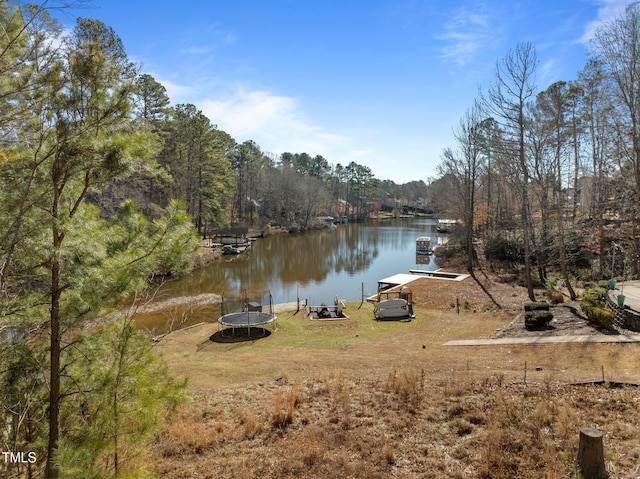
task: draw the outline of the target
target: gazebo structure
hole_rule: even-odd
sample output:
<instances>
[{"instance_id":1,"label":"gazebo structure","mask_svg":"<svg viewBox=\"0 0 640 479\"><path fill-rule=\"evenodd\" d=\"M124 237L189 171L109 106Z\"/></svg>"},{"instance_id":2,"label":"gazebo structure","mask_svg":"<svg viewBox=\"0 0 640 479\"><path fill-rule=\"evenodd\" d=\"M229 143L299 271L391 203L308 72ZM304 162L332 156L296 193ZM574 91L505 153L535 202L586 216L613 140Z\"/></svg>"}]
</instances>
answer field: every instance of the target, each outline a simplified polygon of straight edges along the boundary
<instances>
[{"instance_id":1,"label":"gazebo structure","mask_svg":"<svg viewBox=\"0 0 640 479\"><path fill-rule=\"evenodd\" d=\"M221 245L244 246L248 244L247 236L249 229L247 225L242 223L236 223L227 228L207 228L207 235L211 240L213 245Z\"/></svg>"}]
</instances>

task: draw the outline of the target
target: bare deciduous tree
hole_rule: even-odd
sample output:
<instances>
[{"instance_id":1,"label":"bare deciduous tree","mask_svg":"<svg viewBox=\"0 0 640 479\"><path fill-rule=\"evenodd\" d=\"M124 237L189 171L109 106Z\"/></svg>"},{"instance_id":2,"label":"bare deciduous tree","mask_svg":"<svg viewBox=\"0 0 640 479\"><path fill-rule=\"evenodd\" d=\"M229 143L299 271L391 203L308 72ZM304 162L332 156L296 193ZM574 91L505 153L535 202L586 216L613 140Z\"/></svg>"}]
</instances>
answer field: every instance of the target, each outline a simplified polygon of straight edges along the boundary
<instances>
[{"instance_id":1,"label":"bare deciduous tree","mask_svg":"<svg viewBox=\"0 0 640 479\"><path fill-rule=\"evenodd\" d=\"M504 144L508 151L504 152L510 155L516 167L517 178L520 185L521 203L520 211L524 246L525 277L528 294L531 300L535 300L531 275L531 263L530 244L531 230L529 208L529 186L530 176L526 153L526 140L525 135L527 127L526 107L536 93L535 75L538 64L537 54L534 47L529 43L520 43L505 56L496 63L495 82L489 89L483 100L483 106L498 122L508 139Z\"/></svg>"},{"instance_id":2,"label":"bare deciduous tree","mask_svg":"<svg viewBox=\"0 0 640 479\"><path fill-rule=\"evenodd\" d=\"M450 173L456 187L457 198L462 210L462 214L464 218L465 234L467 250L467 271L472 274L474 259L474 232L476 200L476 190L484 158L482 154L484 129L481 112L478 106L474 104L474 107L468 110L461 120L454 134L459 148L455 151L447 148L443 153L439 171L443 176Z\"/></svg>"},{"instance_id":3,"label":"bare deciduous tree","mask_svg":"<svg viewBox=\"0 0 640 479\"><path fill-rule=\"evenodd\" d=\"M629 5L623 15L605 23L597 30L592 43L592 53L603 64L605 73L611 78L616 103L622 113L618 130L618 134L622 140L622 158L628 162L632 170L634 179L634 191L628 192L629 198L637 198L640 187L640 7L637 2ZM640 221L636 202L632 202L627 215L633 231L638 229ZM631 245L634 251L633 271L636 275L640 267L639 261L640 242L635 235Z\"/></svg>"}]
</instances>

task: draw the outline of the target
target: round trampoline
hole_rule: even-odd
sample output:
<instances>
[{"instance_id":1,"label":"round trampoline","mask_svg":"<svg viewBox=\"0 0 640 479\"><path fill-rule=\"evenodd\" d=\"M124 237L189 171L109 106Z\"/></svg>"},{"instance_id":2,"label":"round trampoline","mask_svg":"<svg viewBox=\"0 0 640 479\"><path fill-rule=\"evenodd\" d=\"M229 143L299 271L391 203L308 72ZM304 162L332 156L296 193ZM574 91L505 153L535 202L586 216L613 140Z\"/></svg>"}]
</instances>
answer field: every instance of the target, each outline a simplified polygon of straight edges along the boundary
<instances>
[{"instance_id":1,"label":"round trampoline","mask_svg":"<svg viewBox=\"0 0 640 479\"><path fill-rule=\"evenodd\" d=\"M235 328L247 328L249 336L251 336L251 328L272 323L278 319L276 315L272 313L257 311L240 311L242 312L237 312L226 314L218 318L218 323L224 328L231 328L234 335L235 335Z\"/></svg>"}]
</instances>

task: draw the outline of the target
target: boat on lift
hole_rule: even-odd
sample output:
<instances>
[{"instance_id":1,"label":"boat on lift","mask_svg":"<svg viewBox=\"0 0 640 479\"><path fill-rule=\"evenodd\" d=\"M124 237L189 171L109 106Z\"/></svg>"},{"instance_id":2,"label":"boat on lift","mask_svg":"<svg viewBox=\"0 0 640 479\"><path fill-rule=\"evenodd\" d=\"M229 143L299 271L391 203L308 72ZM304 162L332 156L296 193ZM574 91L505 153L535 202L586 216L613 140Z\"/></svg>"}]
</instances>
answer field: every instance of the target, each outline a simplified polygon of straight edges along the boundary
<instances>
[{"instance_id":1,"label":"boat on lift","mask_svg":"<svg viewBox=\"0 0 640 479\"><path fill-rule=\"evenodd\" d=\"M431 243L431 237L420 237L416 239L416 254L421 255L429 255L433 254L433 251Z\"/></svg>"},{"instance_id":2,"label":"boat on lift","mask_svg":"<svg viewBox=\"0 0 640 479\"><path fill-rule=\"evenodd\" d=\"M447 219L438 219L437 222L436 228L438 232L443 233L448 233L453 229L454 229L457 224L457 220Z\"/></svg>"}]
</instances>

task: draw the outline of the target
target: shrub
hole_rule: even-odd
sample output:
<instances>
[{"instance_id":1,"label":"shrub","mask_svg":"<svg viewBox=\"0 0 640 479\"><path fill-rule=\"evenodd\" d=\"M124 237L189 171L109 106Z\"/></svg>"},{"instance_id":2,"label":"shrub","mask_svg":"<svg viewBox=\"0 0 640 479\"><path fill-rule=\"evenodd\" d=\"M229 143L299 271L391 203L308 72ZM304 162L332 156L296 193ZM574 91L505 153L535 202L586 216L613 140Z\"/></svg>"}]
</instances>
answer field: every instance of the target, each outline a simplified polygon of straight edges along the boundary
<instances>
[{"instance_id":1,"label":"shrub","mask_svg":"<svg viewBox=\"0 0 640 479\"><path fill-rule=\"evenodd\" d=\"M552 274L547 277L545 284L545 289L544 294L547 299L553 304L559 304L564 302L564 297L558 289L558 285L561 285L562 278L557 274Z\"/></svg>"},{"instance_id":2,"label":"shrub","mask_svg":"<svg viewBox=\"0 0 640 479\"><path fill-rule=\"evenodd\" d=\"M614 322L615 318L615 314L610 310L602 308L596 307L590 310L587 314L590 322L599 327L606 329L612 329Z\"/></svg>"},{"instance_id":3,"label":"shrub","mask_svg":"<svg viewBox=\"0 0 640 479\"><path fill-rule=\"evenodd\" d=\"M585 306L597 306L604 307L606 299L607 293L607 289L603 287L593 287L585 290L583 294L583 298L581 302L581 307Z\"/></svg>"},{"instance_id":4,"label":"shrub","mask_svg":"<svg viewBox=\"0 0 640 479\"><path fill-rule=\"evenodd\" d=\"M272 424L274 427L281 428L285 427L293 423L295 407L302 401L297 386L295 386L284 395L280 392L276 395L275 402L275 409L272 420Z\"/></svg>"},{"instance_id":5,"label":"shrub","mask_svg":"<svg viewBox=\"0 0 640 479\"><path fill-rule=\"evenodd\" d=\"M597 287L585 290L580 305L583 311L587 317L590 323L598 327L609 329L613 327L615 316L614 312L606 308L607 289L601 287Z\"/></svg>"},{"instance_id":6,"label":"shrub","mask_svg":"<svg viewBox=\"0 0 640 479\"><path fill-rule=\"evenodd\" d=\"M548 323L553 319L553 315L551 312L542 310L536 310L532 311L525 311L525 326L527 330L537 330L546 328Z\"/></svg>"},{"instance_id":7,"label":"shrub","mask_svg":"<svg viewBox=\"0 0 640 479\"><path fill-rule=\"evenodd\" d=\"M460 245L453 242L449 242L444 245L438 246L434 249L434 253L439 259L444 261L449 260L464 253Z\"/></svg>"},{"instance_id":8,"label":"shrub","mask_svg":"<svg viewBox=\"0 0 640 479\"><path fill-rule=\"evenodd\" d=\"M505 261L513 263L522 263L524 260L524 250L523 243L521 238L509 237L503 234L499 234L488 238L485 244L485 255L487 259L492 260Z\"/></svg>"}]
</instances>

